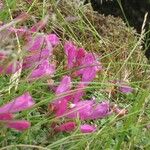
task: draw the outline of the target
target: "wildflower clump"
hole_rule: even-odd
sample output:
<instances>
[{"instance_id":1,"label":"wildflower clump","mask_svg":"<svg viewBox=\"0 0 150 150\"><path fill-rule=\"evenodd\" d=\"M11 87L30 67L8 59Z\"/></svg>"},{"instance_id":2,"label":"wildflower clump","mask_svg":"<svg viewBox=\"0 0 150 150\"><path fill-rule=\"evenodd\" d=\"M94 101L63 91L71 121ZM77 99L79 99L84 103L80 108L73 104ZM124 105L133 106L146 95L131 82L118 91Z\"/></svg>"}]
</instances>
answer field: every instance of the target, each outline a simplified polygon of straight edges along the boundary
<instances>
[{"instance_id":1,"label":"wildflower clump","mask_svg":"<svg viewBox=\"0 0 150 150\"><path fill-rule=\"evenodd\" d=\"M46 26L47 20L47 16L44 19L38 22L34 25L28 28L24 27L16 28L18 27L11 27L8 29L4 29L13 37L14 33L18 35L19 39L23 40L23 54L20 59L16 58L10 63L8 57L9 59L9 54L0 51L0 61L2 62L0 66L0 74L8 75L15 74L20 68L23 74L25 72L24 76L29 84L34 81L39 81L42 79L53 78L56 72L58 66L55 62L54 58L56 58L55 53L55 48L61 50L59 46L63 46L63 51L65 63L64 67L65 71L69 71L71 73L61 76L60 84L56 87L51 86L57 99L51 102L50 102L48 108L52 107L52 110L57 121L53 121L51 127L56 131L72 131L78 128L78 124L76 120L79 119L80 123L79 130L84 133L93 132L97 131L97 125L88 124L88 121L94 120L98 120L109 116L114 113L118 115L123 111L115 105L113 108L110 101L108 98L100 100L100 102L93 98L89 98L86 94L86 89L89 88L91 83L96 79L98 74L102 74L102 72L105 68L101 61L101 55L94 50L94 46L91 51L86 50L83 46L81 47L77 46L75 40L62 40L57 34L53 33L46 33L41 30ZM30 127L30 123L17 120L17 123L13 118L12 112L8 110L8 105L12 107L13 112L17 112L25 108L21 105L14 105L19 109L15 110L12 103L5 105L1 107L1 121L5 123L8 127L16 129L22 131ZM118 86L118 90L123 93L132 93L132 88L125 83L121 80L113 83ZM26 99L28 105L28 97L31 103L31 97L27 92L23 96L23 100ZM86 44L92 44L89 42L93 41L94 44L96 42L92 40L90 41L83 41L83 45L87 48ZM21 104L20 100L15 103ZM6 65L5 61L8 61L8 65ZM80 34L76 29L77 35ZM73 82L78 83L74 86ZM26 103L22 104L26 107ZM61 59L56 61L62 61ZM86 35L87 37L90 35ZM57 120L59 123L58 125Z\"/></svg>"},{"instance_id":2,"label":"wildflower clump","mask_svg":"<svg viewBox=\"0 0 150 150\"><path fill-rule=\"evenodd\" d=\"M19 131L24 131L26 129L30 128L30 122L25 120L16 120L14 117L14 113L25 110L32 107L35 103L31 96L27 91L26 93L25 93L17 98L8 103L3 105L3 106L0 107L0 123L4 124L5 125L10 128L13 128Z\"/></svg>"},{"instance_id":3,"label":"wildflower clump","mask_svg":"<svg viewBox=\"0 0 150 150\"><path fill-rule=\"evenodd\" d=\"M83 47L78 47L73 41L69 40L70 41L61 42L57 35L53 33L48 34L42 33L35 34L38 30L43 28L45 25L45 20L43 21L41 20L36 24L28 29L22 28L17 28L11 27L9 30L10 34L17 33L19 37L25 40L23 48L25 50L25 54L22 58L22 61L17 59L7 67L4 63L9 55L2 52L0 53L1 63L2 61L1 70L1 74L15 74L20 68L23 72L27 70L31 70L30 74L26 77L30 84L33 80L36 81L46 77L53 77L58 66L54 63L53 56L56 54L53 51L57 45L63 44L63 52L65 55L64 59L66 60L65 67L66 70L70 71L70 75L65 75L61 77L61 82L57 88L52 88L55 92L56 100L52 101L49 106L53 107L53 112L58 119L61 123L59 125L54 121L51 127L56 131L70 131L75 130L78 126L76 120L79 119L81 124L79 128L81 132L86 133L90 132L94 132L97 130L96 125L90 125L85 122L91 120L96 120L104 118L114 113L120 113L121 109L116 106L112 109L110 101L105 99L98 103L94 98L85 99L86 95L86 90L92 82L96 79L97 75L102 72L103 68L102 64L100 61L100 57L97 53L93 52L86 51ZM12 113L20 111L28 108L34 104L32 98L29 93L25 93L17 99L10 103L0 107L1 122L4 122L8 127L18 129L16 130L22 131L30 127L30 123L26 121L14 120ZM121 82L116 82L119 88L122 93L129 93L133 90L127 85ZM74 80L77 84L74 88L73 84ZM61 122L61 119L64 119L64 123Z\"/></svg>"},{"instance_id":4,"label":"wildflower clump","mask_svg":"<svg viewBox=\"0 0 150 150\"><path fill-rule=\"evenodd\" d=\"M97 73L101 71L102 69L102 64L97 60L98 56L94 53L87 52L86 50L82 48L78 48L73 42L67 41L64 45L64 51L66 55L67 59L67 64L66 64L68 69L73 69L73 71L70 76L64 75L66 76L63 76L59 85L55 90L56 100L49 104L50 106L49 108L53 107L53 111L55 115L55 116L61 119L64 118L65 120L64 124L60 124L58 125L55 121L52 125L52 129L53 127L55 131L60 132L60 131L65 132L69 132L75 130L77 127L76 119L77 119L81 120L80 131L84 133L88 133L96 131L96 125L84 124L82 126L82 122L85 121L92 120L96 120L104 118L112 114L113 112L119 114L122 110L117 107L114 108L116 109L112 109L111 105L109 101L110 100L104 100L101 102L96 102L96 100L92 99L84 99L83 96L87 94L86 93L85 91L88 87L91 82L95 79ZM131 87L127 86L120 85L120 91L124 93L128 93L131 92ZM73 88L72 82L77 78L79 80L77 85ZM75 70L72 68L76 68ZM72 120L70 123L70 119Z\"/></svg>"}]
</instances>

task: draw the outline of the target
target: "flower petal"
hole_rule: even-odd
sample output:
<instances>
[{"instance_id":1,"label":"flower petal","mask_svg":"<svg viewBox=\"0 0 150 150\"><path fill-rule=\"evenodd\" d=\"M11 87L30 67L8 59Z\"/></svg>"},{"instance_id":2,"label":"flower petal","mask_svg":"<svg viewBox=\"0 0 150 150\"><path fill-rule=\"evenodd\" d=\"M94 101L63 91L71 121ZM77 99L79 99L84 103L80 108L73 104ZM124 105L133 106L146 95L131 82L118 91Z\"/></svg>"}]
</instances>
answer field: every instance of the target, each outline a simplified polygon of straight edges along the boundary
<instances>
[{"instance_id":1,"label":"flower petal","mask_svg":"<svg viewBox=\"0 0 150 150\"><path fill-rule=\"evenodd\" d=\"M39 64L39 62L45 60L49 58L52 54L48 49L41 49L43 50L39 50L31 51L29 52L28 56L26 56L23 60L23 69L27 69L28 68L33 67Z\"/></svg>"},{"instance_id":2,"label":"flower petal","mask_svg":"<svg viewBox=\"0 0 150 150\"><path fill-rule=\"evenodd\" d=\"M80 131L83 133L91 133L96 131L96 127L92 125L86 124L80 126Z\"/></svg>"},{"instance_id":3,"label":"flower petal","mask_svg":"<svg viewBox=\"0 0 150 150\"><path fill-rule=\"evenodd\" d=\"M0 114L0 120L12 120L13 118L13 114L9 113L3 113L5 114Z\"/></svg>"},{"instance_id":4,"label":"flower petal","mask_svg":"<svg viewBox=\"0 0 150 150\"><path fill-rule=\"evenodd\" d=\"M67 123L63 123L63 124L59 126L54 128L56 130L54 131L61 132L69 132L74 130L76 126L76 123L74 122L65 122Z\"/></svg>"},{"instance_id":5,"label":"flower petal","mask_svg":"<svg viewBox=\"0 0 150 150\"><path fill-rule=\"evenodd\" d=\"M29 41L27 44L27 49L30 51L38 50L41 49L44 41L44 36L42 35L37 35L39 36L31 37L27 40Z\"/></svg>"},{"instance_id":6,"label":"flower petal","mask_svg":"<svg viewBox=\"0 0 150 150\"><path fill-rule=\"evenodd\" d=\"M76 118L80 117L78 118L82 120L90 119L91 116L93 112L93 109L94 101L90 100L83 100L85 101L81 101L75 104L75 107L74 107L67 112L66 114L68 115L65 115L69 118Z\"/></svg>"},{"instance_id":7,"label":"flower petal","mask_svg":"<svg viewBox=\"0 0 150 150\"><path fill-rule=\"evenodd\" d=\"M17 98L13 100L7 104L4 104L6 105L0 107L0 114L7 113L12 113L21 111L29 108L33 106L35 103L33 100L31 96L27 91L26 93L25 93Z\"/></svg>"},{"instance_id":8,"label":"flower petal","mask_svg":"<svg viewBox=\"0 0 150 150\"><path fill-rule=\"evenodd\" d=\"M79 83L78 87L77 85L77 90L75 94L73 96L73 103L75 103L79 102L82 98L83 94L84 96L84 91L85 85L83 83Z\"/></svg>"},{"instance_id":9,"label":"flower petal","mask_svg":"<svg viewBox=\"0 0 150 150\"><path fill-rule=\"evenodd\" d=\"M55 93L57 94L55 95L61 94L70 90L72 85L71 82L71 78L68 76L64 76L61 81L59 86L57 88Z\"/></svg>"},{"instance_id":10,"label":"flower petal","mask_svg":"<svg viewBox=\"0 0 150 150\"><path fill-rule=\"evenodd\" d=\"M103 102L99 104L96 105L91 116L89 117L92 119L96 119L103 118L109 115L110 113L110 107L109 102L105 101L106 102Z\"/></svg>"},{"instance_id":11,"label":"flower petal","mask_svg":"<svg viewBox=\"0 0 150 150\"><path fill-rule=\"evenodd\" d=\"M15 129L19 131L23 131L29 128L30 128L31 124L31 123L25 120L13 120L15 121L11 121L7 122L7 126L10 128L11 128Z\"/></svg>"},{"instance_id":12,"label":"flower petal","mask_svg":"<svg viewBox=\"0 0 150 150\"><path fill-rule=\"evenodd\" d=\"M30 82L32 80L40 79L39 78L51 75L53 75L55 71L55 66L48 63L50 62L47 60L43 60L45 61L42 61L38 67L32 71L32 72L29 78Z\"/></svg>"},{"instance_id":13,"label":"flower petal","mask_svg":"<svg viewBox=\"0 0 150 150\"><path fill-rule=\"evenodd\" d=\"M56 34L50 34L46 36L47 42L49 42L53 45L51 46L55 46L58 45L60 41Z\"/></svg>"},{"instance_id":14,"label":"flower petal","mask_svg":"<svg viewBox=\"0 0 150 150\"><path fill-rule=\"evenodd\" d=\"M76 61L77 51L77 49L75 45L74 46L72 42L66 42L64 46L65 54L67 55L68 65L68 69L72 68L74 65Z\"/></svg>"},{"instance_id":15,"label":"flower petal","mask_svg":"<svg viewBox=\"0 0 150 150\"><path fill-rule=\"evenodd\" d=\"M127 85L121 85L119 88L120 92L128 94L128 93L132 93L133 92L133 88Z\"/></svg>"}]
</instances>

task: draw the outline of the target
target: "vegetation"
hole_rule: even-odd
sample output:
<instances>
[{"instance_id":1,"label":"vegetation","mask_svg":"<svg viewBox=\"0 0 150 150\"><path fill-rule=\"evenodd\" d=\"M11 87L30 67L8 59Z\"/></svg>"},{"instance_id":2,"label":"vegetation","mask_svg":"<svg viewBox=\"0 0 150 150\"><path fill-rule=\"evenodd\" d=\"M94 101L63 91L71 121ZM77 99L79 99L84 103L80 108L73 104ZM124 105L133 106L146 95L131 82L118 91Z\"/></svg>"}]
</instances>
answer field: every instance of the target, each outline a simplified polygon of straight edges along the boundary
<instances>
[{"instance_id":1,"label":"vegetation","mask_svg":"<svg viewBox=\"0 0 150 150\"><path fill-rule=\"evenodd\" d=\"M93 11L90 5L82 5L82 1L52 0L48 1L42 0L24 1L6 0L0 14L0 21L2 22L0 26L0 37L1 41L0 46L0 106L0 121L1 125L0 136L0 144L1 150L13 149L37 149L41 150L60 149L78 150L87 149L92 149L96 150L103 149L149 149L150 145L149 138L149 123L150 113L149 109L150 105L149 101L150 97L149 82L149 64L142 51L142 45L144 34L144 27L140 36L134 28L130 28L126 26L122 19L111 16L106 17ZM96 110L95 108L105 102L109 103L106 111L95 118L91 115L86 119L82 119L79 113L76 117L70 118L64 113L60 114L55 108L59 106L59 110L66 106L62 104L60 106L57 100L62 101L63 97L67 100L68 96L77 95L81 103L87 100L93 100L97 102L95 106L87 104L86 110L81 107L85 114L88 109L94 114ZM20 96L24 96L26 92L30 93L27 98L33 104L23 109L23 105L18 107L19 109L14 111L14 107L7 111L8 114L13 113L14 118L2 119L1 115L6 114L6 109L1 109L6 104ZM77 61L76 52L72 54L74 49L82 48L84 54L90 56L89 62L81 58ZM9 124L15 120L19 120L28 121L22 126ZM95 129L88 128L88 133L84 131L79 127L84 124L90 125ZM69 102L65 110L74 110L74 101ZM72 131L61 127L67 122L71 122ZM9 70L10 64L15 64L15 69ZM47 55L46 48L54 51ZM38 47L43 50L43 56L40 50L34 47ZM39 62L35 57L40 55ZM45 56L49 60L45 63ZM67 80L62 84L64 78ZM93 59L91 53L95 56ZM30 49L34 48L34 52ZM83 117L87 117L84 113ZM72 83L72 88L69 87ZM45 41L40 44L42 40ZM79 105L75 103L76 107ZM89 64L94 66L88 66Z\"/></svg>"}]
</instances>

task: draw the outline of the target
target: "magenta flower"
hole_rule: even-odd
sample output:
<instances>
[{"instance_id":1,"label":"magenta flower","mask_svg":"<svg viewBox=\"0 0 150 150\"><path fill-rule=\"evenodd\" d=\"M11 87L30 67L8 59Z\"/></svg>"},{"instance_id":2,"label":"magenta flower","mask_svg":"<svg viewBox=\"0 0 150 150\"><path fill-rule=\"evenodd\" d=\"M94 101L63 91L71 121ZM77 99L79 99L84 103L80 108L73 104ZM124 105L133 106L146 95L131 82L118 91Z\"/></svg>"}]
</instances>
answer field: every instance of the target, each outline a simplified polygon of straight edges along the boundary
<instances>
[{"instance_id":1,"label":"magenta flower","mask_svg":"<svg viewBox=\"0 0 150 150\"><path fill-rule=\"evenodd\" d=\"M47 41L46 39L46 41L50 43L51 43L52 46L57 46L59 44L60 40L59 39L56 35L57 34L50 34L46 36Z\"/></svg>"},{"instance_id":2,"label":"magenta flower","mask_svg":"<svg viewBox=\"0 0 150 150\"><path fill-rule=\"evenodd\" d=\"M38 64L43 67L43 62L45 65L46 60L50 58L51 55L52 57L53 51L53 46L56 46L59 42L59 38L54 34L45 35L41 34L41 35L34 36L36 37L34 38L31 36L28 37L28 43L26 45L26 49L27 49L29 54L24 58L23 65L23 69L29 68ZM48 69L44 69L46 70L50 70L50 69L54 71L54 65L49 65ZM39 73L39 72L37 69L35 74ZM40 74L43 74L43 70L42 73ZM41 68L40 69L41 71Z\"/></svg>"},{"instance_id":3,"label":"magenta flower","mask_svg":"<svg viewBox=\"0 0 150 150\"><path fill-rule=\"evenodd\" d=\"M133 92L133 88L127 85L121 85L119 88L120 92L128 94L128 93L132 93Z\"/></svg>"},{"instance_id":4,"label":"magenta flower","mask_svg":"<svg viewBox=\"0 0 150 150\"><path fill-rule=\"evenodd\" d=\"M29 108L33 106L35 103L32 98L30 94L27 92L17 98L6 104L0 107L0 114L11 113L18 112Z\"/></svg>"},{"instance_id":5,"label":"magenta flower","mask_svg":"<svg viewBox=\"0 0 150 150\"><path fill-rule=\"evenodd\" d=\"M28 39L27 48L29 51L36 51L42 48L42 46L44 43L44 36L42 35L37 35L39 36L31 37Z\"/></svg>"},{"instance_id":6,"label":"magenta flower","mask_svg":"<svg viewBox=\"0 0 150 150\"><path fill-rule=\"evenodd\" d=\"M22 131L29 128L31 124L30 123L30 122L23 120L13 120L14 116L13 118L13 114L9 113L4 113L6 114L0 114L0 122L4 123L7 127L15 129L19 131Z\"/></svg>"},{"instance_id":7,"label":"magenta flower","mask_svg":"<svg viewBox=\"0 0 150 150\"><path fill-rule=\"evenodd\" d=\"M100 63L97 59L98 58L96 54L88 53L82 48L79 48L79 49L71 42L66 42L64 46L65 53L67 57L68 63L67 62L68 69L75 67L82 67L74 73L77 75L81 75L82 77L82 82L90 82L96 77L96 73L101 70L102 70L102 67Z\"/></svg>"},{"instance_id":8,"label":"magenta flower","mask_svg":"<svg viewBox=\"0 0 150 150\"><path fill-rule=\"evenodd\" d=\"M82 82L91 82L96 76L97 72L101 70L102 69L101 65L96 59L97 56L93 55L95 54L89 53L87 54L86 54L82 63L83 65L82 64L83 69L79 70L79 73L82 74Z\"/></svg>"},{"instance_id":9,"label":"magenta flower","mask_svg":"<svg viewBox=\"0 0 150 150\"><path fill-rule=\"evenodd\" d=\"M14 120L12 121L7 121L6 126L7 124L7 127L15 129L19 131L23 131L29 128L30 128L31 124L31 123L25 120Z\"/></svg>"},{"instance_id":10,"label":"magenta flower","mask_svg":"<svg viewBox=\"0 0 150 150\"><path fill-rule=\"evenodd\" d=\"M96 127L92 125L86 124L80 126L80 131L83 133L91 133L96 131Z\"/></svg>"},{"instance_id":11,"label":"magenta flower","mask_svg":"<svg viewBox=\"0 0 150 150\"><path fill-rule=\"evenodd\" d=\"M75 103L79 102L82 98L84 94L84 90L85 86L83 83L79 83L79 84L76 89L78 91L76 91L74 95L73 93L73 103Z\"/></svg>"},{"instance_id":12,"label":"magenta flower","mask_svg":"<svg viewBox=\"0 0 150 150\"><path fill-rule=\"evenodd\" d=\"M54 107L56 112L56 116L60 116L64 114L67 109L68 100L69 101L71 96L70 95L66 95L68 96L65 96L61 98L59 98L53 102ZM64 76L62 79L61 83L60 84L57 88L55 94L56 92L56 96L59 96L59 94L65 94L65 92L68 92L71 88L72 84L71 83L71 78L68 76Z\"/></svg>"},{"instance_id":13,"label":"magenta flower","mask_svg":"<svg viewBox=\"0 0 150 150\"><path fill-rule=\"evenodd\" d=\"M85 50L86 49L80 48L77 50L76 62L76 66L79 66L80 68L80 64L81 65L84 58L87 53Z\"/></svg>"},{"instance_id":14,"label":"magenta flower","mask_svg":"<svg viewBox=\"0 0 150 150\"><path fill-rule=\"evenodd\" d=\"M70 132L74 130L76 126L76 123L74 122L65 122L67 123L63 123L62 125L54 127L54 130L58 132Z\"/></svg>"},{"instance_id":15,"label":"magenta flower","mask_svg":"<svg viewBox=\"0 0 150 150\"><path fill-rule=\"evenodd\" d=\"M79 116L79 119L84 120L89 119L91 116L93 112L93 109L94 101L90 100L86 100L82 101L77 102L79 103L74 104L74 107L67 111L66 116L69 118L78 118Z\"/></svg>"},{"instance_id":16,"label":"magenta flower","mask_svg":"<svg viewBox=\"0 0 150 150\"><path fill-rule=\"evenodd\" d=\"M108 102L104 102L97 104L92 100L83 100L85 101L81 101L73 105L76 105L73 108L68 111L67 110L67 115L65 115L69 118L78 118L79 116L79 119L83 120L96 119L103 118L111 114L110 110L109 109L110 107Z\"/></svg>"},{"instance_id":17,"label":"magenta flower","mask_svg":"<svg viewBox=\"0 0 150 150\"><path fill-rule=\"evenodd\" d=\"M41 49L43 50L31 51L30 50L29 55L24 58L23 63L23 69L26 69L32 67L34 65L35 66L39 64L39 62L45 60L49 58L52 54L48 49Z\"/></svg>"},{"instance_id":18,"label":"magenta flower","mask_svg":"<svg viewBox=\"0 0 150 150\"><path fill-rule=\"evenodd\" d=\"M17 28L11 27L8 29L8 30L13 33L17 33L19 37L20 36L24 36L26 34L30 34L30 33L26 27Z\"/></svg>"},{"instance_id":19,"label":"magenta flower","mask_svg":"<svg viewBox=\"0 0 150 150\"><path fill-rule=\"evenodd\" d=\"M5 65L0 65L0 75L2 73L9 74L13 74L17 72L20 68L20 63L18 62L14 62L10 64L3 66Z\"/></svg>"},{"instance_id":20,"label":"magenta flower","mask_svg":"<svg viewBox=\"0 0 150 150\"><path fill-rule=\"evenodd\" d=\"M4 114L0 114L0 120L12 120L13 118L13 114L11 113L2 113Z\"/></svg>"},{"instance_id":21,"label":"magenta flower","mask_svg":"<svg viewBox=\"0 0 150 150\"><path fill-rule=\"evenodd\" d=\"M32 80L36 80L40 78L49 76L54 74L55 70L55 66L50 64L48 60L43 60L36 69L34 69L29 77L30 82Z\"/></svg>"},{"instance_id":22,"label":"magenta flower","mask_svg":"<svg viewBox=\"0 0 150 150\"><path fill-rule=\"evenodd\" d=\"M89 117L92 119L98 119L103 118L111 114L110 109L110 107L109 102L105 101L103 102L102 102L98 104L93 108L93 112L91 116Z\"/></svg>"},{"instance_id":23,"label":"magenta flower","mask_svg":"<svg viewBox=\"0 0 150 150\"><path fill-rule=\"evenodd\" d=\"M13 114L12 113L18 112L29 108L32 107L35 103L32 98L28 92L25 93L19 97L4 105L0 107L0 122L4 123L7 127L17 129L15 130L22 131L30 127L30 122L23 120L14 120Z\"/></svg>"},{"instance_id":24,"label":"magenta flower","mask_svg":"<svg viewBox=\"0 0 150 150\"><path fill-rule=\"evenodd\" d=\"M64 46L65 53L67 57L68 65L67 63L68 69L73 68L76 62L77 51L77 47L71 42L66 42Z\"/></svg>"},{"instance_id":25,"label":"magenta flower","mask_svg":"<svg viewBox=\"0 0 150 150\"><path fill-rule=\"evenodd\" d=\"M55 95L64 93L70 90L72 85L71 80L72 79L68 76L64 76L61 81L58 87L57 88L55 93L57 94Z\"/></svg>"}]
</instances>

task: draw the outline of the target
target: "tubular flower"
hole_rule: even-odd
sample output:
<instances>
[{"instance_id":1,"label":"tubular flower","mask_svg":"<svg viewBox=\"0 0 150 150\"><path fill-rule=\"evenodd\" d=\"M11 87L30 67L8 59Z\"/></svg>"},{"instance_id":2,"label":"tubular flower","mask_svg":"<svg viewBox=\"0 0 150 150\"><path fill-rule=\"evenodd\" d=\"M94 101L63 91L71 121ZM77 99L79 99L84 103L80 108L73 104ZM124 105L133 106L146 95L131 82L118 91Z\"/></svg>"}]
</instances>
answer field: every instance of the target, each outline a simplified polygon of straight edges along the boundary
<instances>
[{"instance_id":1,"label":"tubular flower","mask_svg":"<svg viewBox=\"0 0 150 150\"><path fill-rule=\"evenodd\" d=\"M58 45L60 41L58 37L57 38L56 34L48 34L46 37L47 46L49 44L47 43L51 43L52 46L57 46Z\"/></svg>"},{"instance_id":2,"label":"tubular flower","mask_svg":"<svg viewBox=\"0 0 150 150\"><path fill-rule=\"evenodd\" d=\"M80 70L80 72L82 75L82 82L91 82L96 76L97 72L101 70L102 69L101 65L96 59L97 55L96 57L95 55L91 53L87 53L85 56L83 61L82 64L83 69Z\"/></svg>"},{"instance_id":3,"label":"tubular flower","mask_svg":"<svg viewBox=\"0 0 150 150\"><path fill-rule=\"evenodd\" d=\"M55 70L55 66L50 64L48 60L43 60L36 69L33 70L29 78L29 80L34 80L38 79L42 77L46 77L54 74Z\"/></svg>"},{"instance_id":4,"label":"tubular flower","mask_svg":"<svg viewBox=\"0 0 150 150\"><path fill-rule=\"evenodd\" d=\"M31 51L29 52L28 56L25 57L23 61L23 69L26 69L32 67L34 65L35 66L39 64L39 62L41 62L48 59L52 54L48 49L41 49L43 50Z\"/></svg>"},{"instance_id":5,"label":"tubular flower","mask_svg":"<svg viewBox=\"0 0 150 150\"><path fill-rule=\"evenodd\" d=\"M79 101L78 103L74 104L74 107L67 111L67 115L65 115L69 118L78 118L82 120L86 120L90 118L93 112L93 109L94 101L90 100L85 100L83 101Z\"/></svg>"},{"instance_id":6,"label":"tubular flower","mask_svg":"<svg viewBox=\"0 0 150 150\"><path fill-rule=\"evenodd\" d=\"M19 131L23 131L29 128L30 128L31 124L31 123L25 120L14 120L10 121L7 121L7 125L6 123L7 127L15 129Z\"/></svg>"},{"instance_id":7,"label":"tubular flower","mask_svg":"<svg viewBox=\"0 0 150 150\"><path fill-rule=\"evenodd\" d=\"M28 108L32 107L35 103L32 98L28 92L25 93L17 98L6 104L0 107L0 122L4 123L7 127L17 129L15 130L22 131L29 128L30 126L30 122L23 120L14 120L13 113L28 109Z\"/></svg>"},{"instance_id":8,"label":"tubular flower","mask_svg":"<svg viewBox=\"0 0 150 150\"><path fill-rule=\"evenodd\" d=\"M133 92L133 88L127 85L123 85L123 83L119 88L120 92L128 94L128 93L132 93Z\"/></svg>"},{"instance_id":9,"label":"tubular flower","mask_svg":"<svg viewBox=\"0 0 150 150\"><path fill-rule=\"evenodd\" d=\"M85 101L81 101L75 104L74 107L67 112L67 117L70 118L78 118L82 120L95 119L103 118L107 116L111 113L109 109L110 109L109 103L107 102L108 101L97 104L92 100L83 100Z\"/></svg>"},{"instance_id":10,"label":"tubular flower","mask_svg":"<svg viewBox=\"0 0 150 150\"><path fill-rule=\"evenodd\" d=\"M63 115L67 109L68 100L69 101L71 96L70 95L66 95L68 96L65 96L61 98L59 98L53 102L54 107L56 111L56 115L59 116ZM65 92L68 92L71 88L72 84L71 83L71 78L68 76L64 76L62 79L62 80L60 84L57 88L55 94L56 92L56 96L59 96L59 94L65 94Z\"/></svg>"},{"instance_id":11,"label":"tubular flower","mask_svg":"<svg viewBox=\"0 0 150 150\"><path fill-rule=\"evenodd\" d=\"M0 107L0 114L9 113L13 113L28 109L28 108L32 107L35 103L32 98L30 94L27 92L17 98L8 103L3 106Z\"/></svg>"},{"instance_id":12,"label":"tubular flower","mask_svg":"<svg viewBox=\"0 0 150 150\"><path fill-rule=\"evenodd\" d=\"M92 125L86 124L80 126L80 131L83 133L91 133L96 131L96 127Z\"/></svg>"},{"instance_id":13,"label":"tubular flower","mask_svg":"<svg viewBox=\"0 0 150 150\"><path fill-rule=\"evenodd\" d=\"M83 83L79 83L77 87L77 90L75 94L73 94L73 103L75 103L79 102L82 98L84 94L84 90L85 86Z\"/></svg>"},{"instance_id":14,"label":"tubular flower","mask_svg":"<svg viewBox=\"0 0 150 150\"><path fill-rule=\"evenodd\" d=\"M74 130L76 126L76 123L74 122L67 122L65 123L64 123L58 126L54 127L54 130L57 132L70 132Z\"/></svg>"},{"instance_id":15,"label":"tubular flower","mask_svg":"<svg viewBox=\"0 0 150 150\"><path fill-rule=\"evenodd\" d=\"M66 42L64 46L65 53L67 57L67 62L68 60L67 64L68 68L69 69L73 68L76 62L77 51L77 47L71 42Z\"/></svg>"}]
</instances>

